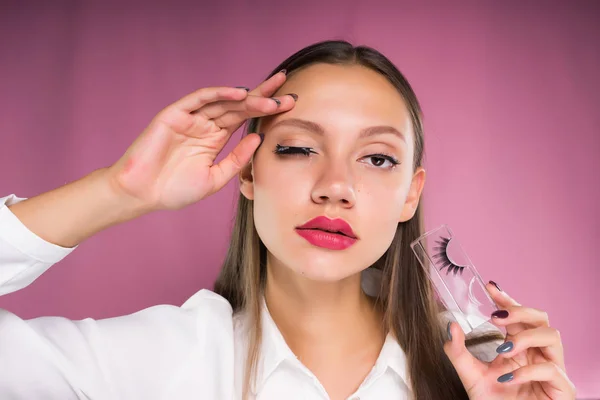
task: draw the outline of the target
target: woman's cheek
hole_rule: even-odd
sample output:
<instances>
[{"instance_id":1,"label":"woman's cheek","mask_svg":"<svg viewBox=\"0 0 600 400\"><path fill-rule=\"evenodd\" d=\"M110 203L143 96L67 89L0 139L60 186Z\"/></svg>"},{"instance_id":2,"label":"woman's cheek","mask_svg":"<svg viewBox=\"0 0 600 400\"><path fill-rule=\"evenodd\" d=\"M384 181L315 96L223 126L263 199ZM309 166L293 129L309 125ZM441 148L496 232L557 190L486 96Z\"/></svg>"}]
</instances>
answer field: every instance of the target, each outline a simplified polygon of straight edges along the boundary
<instances>
[{"instance_id":1,"label":"woman's cheek","mask_svg":"<svg viewBox=\"0 0 600 400\"><path fill-rule=\"evenodd\" d=\"M379 185L361 185L357 187L357 205L369 215L363 218L371 221L378 221L378 225L383 232L389 231L395 232L399 220L401 216L406 197L405 191L400 188L394 190L392 186L383 187Z\"/></svg>"}]
</instances>

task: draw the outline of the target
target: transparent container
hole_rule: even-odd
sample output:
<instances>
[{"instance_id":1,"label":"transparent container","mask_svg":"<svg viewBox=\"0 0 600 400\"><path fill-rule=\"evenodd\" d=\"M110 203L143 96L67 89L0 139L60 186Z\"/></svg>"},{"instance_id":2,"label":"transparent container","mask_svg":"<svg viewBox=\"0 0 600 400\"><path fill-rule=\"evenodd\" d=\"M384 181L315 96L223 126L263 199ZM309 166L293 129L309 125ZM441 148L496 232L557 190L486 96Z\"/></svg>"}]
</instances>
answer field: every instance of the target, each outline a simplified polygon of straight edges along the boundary
<instances>
[{"instance_id":1,"label":"transparent container","mask_svg":"<svg viewBox=\"0 0 600 400\"><path fill-rule=\"evenodd\" d=\"M462 248L448 226L444 224L438 228L427 232L411 243L411 247L421 265L426 271L435 288L438 295L446 308L452 315L455 321L459 323L465 334L467 335L491 319L491 313L498 308L485 288L485 284L466 253Z\"/></svg>"}]
</instances>

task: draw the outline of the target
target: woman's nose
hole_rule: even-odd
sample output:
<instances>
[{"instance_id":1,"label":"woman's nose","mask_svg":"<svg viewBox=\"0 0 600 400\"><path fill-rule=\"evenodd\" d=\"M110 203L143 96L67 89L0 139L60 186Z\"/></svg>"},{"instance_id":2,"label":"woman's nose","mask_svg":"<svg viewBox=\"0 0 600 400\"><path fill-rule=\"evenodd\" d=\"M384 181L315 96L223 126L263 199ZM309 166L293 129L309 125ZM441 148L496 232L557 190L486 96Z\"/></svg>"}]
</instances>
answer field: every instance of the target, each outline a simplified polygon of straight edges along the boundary
<instances>
[{"instance_id":1,"label":"woman's nose","mask_svg":"<svg viewBox=\"0 0 600 400\"><path fill-rule=\"evenodd\" d=\"M356 199L354 187L354 179L350 168L340 165L335 166L326 166L319 179L314 186L311 197L315 203L320 204L328 202L335 203L339 203L345 207L350 207L354 206Z\"/></svg>"}]
</instances>

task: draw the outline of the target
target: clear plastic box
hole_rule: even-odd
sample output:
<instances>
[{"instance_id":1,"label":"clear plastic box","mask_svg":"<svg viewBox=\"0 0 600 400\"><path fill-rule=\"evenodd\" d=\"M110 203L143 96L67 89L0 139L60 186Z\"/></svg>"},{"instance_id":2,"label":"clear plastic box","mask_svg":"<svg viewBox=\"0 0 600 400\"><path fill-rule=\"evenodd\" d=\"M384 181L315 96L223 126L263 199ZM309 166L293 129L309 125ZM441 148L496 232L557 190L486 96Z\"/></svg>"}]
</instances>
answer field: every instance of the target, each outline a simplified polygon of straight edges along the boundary
<instances>
[{"instance_id":1,"label":"clear plastic box","mask_svg":"<svg viewBox=\"0 0 600 400\"><path fill-rule=\"evenodd\" d=\"M462 248L448 226L444 224L436 229L430 230L414 241L410 245L421 265L426 271L435 288L437 293L444 305L461 327L466 335L491 319L491 313L498 308L485 288L485 284L466 253Z\"/></svg>"}]
</instances>

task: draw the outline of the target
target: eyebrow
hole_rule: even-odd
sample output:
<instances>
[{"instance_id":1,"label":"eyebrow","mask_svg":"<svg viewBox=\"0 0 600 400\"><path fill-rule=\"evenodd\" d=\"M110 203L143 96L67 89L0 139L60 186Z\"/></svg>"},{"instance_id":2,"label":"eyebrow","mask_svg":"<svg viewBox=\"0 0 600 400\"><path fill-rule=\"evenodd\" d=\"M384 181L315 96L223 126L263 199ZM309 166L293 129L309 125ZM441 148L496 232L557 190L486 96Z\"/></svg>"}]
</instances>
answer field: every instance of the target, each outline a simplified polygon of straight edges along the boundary
<instances>
[{"instance_id":1,"label":"eyebrow","mask_svg":"<svg viewBox=\"0 0 600 400\"><path fill-rule=\"evenodd\" d=\"M270 128L273 129L280 126L291 126L301 128L315 133L321 135L325 135L325 130L320 124L307 120L296 118L288 118L277 122ZM373 126L365 128L360 131L359 138L364 138L382 134L392 134L398 137L406 143L406 138L401 132L392 126L384 125L377 126Z\"/></svg>"}]
</instances>

